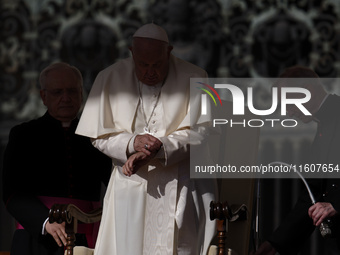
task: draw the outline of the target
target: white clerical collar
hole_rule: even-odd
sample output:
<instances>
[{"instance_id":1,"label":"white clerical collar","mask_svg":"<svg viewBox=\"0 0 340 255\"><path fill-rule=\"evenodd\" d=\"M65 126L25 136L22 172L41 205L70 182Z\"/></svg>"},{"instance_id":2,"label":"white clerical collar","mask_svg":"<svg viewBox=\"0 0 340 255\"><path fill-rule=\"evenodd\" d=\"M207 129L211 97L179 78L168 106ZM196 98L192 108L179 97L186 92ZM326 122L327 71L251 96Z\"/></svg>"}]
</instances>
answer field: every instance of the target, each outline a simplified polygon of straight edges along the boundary
<instances>
[{"instance_id":1,"label":"white clerical collar","mask_svg":"<svg viewBox=\"0 0 340 255\"><path fill-rule=\"evenodd\" d=\"M62 122L62 127L66 128L70 127L71 123L72 122Z\"/></svg>"},{"instance_id":2,"label":"white clerical collar","mask_svg":"<svg viewBox=\"0 0 340 255\"><path fill-rule=\"evenodd\" d=\"M146 88L150 89L154 88L152 89L158 89L162 87L162 83L161 82L156 84L157 85L152 85L152 86L145 84L141 82L140 83L142 88Z\"/></svg>"}]
</instances>

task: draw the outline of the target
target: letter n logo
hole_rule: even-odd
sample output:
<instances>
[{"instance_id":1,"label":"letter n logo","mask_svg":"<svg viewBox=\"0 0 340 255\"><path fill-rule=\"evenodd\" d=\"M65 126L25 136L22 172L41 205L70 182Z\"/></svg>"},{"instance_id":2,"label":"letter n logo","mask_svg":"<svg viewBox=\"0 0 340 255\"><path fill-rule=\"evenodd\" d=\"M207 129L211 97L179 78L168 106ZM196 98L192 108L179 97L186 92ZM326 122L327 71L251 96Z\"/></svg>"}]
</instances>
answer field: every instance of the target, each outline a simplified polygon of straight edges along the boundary
<instances>
[{"instance_id":1,"label":"letter n logo","mask_svg":"<svg viewBox=\"0 0 340 255\"><path fill-rule=\"evenodd\" d=\"M217 103L214 96L210 91L211 91L215 94L219 101L221 106L222 106L222 102L220 97L216 90L214 88L207 84L200 82L196 82L198 83L206 87L207 88L201 87L196 87L207 93L201 95L202 102L201 109L201 113L202 115L206 115L207 113L207 95L208 94L211 97L214 102L215 106L217 106Z\"/></svg>"}]
</instances>

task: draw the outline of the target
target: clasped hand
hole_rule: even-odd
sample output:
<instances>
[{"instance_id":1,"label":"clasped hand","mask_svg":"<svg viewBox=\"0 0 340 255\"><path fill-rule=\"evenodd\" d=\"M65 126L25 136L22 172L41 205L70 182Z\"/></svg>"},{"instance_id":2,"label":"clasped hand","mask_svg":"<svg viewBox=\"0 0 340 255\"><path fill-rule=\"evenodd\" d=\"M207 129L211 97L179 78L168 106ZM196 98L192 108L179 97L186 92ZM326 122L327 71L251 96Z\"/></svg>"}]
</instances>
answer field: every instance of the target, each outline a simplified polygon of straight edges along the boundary
<instances>
[{"instance_id":1,"label":"clasped hand","mask_svg":"<svg viewBox=\"0 0 340 255\"><path fill-rule=\"evenodd\" d=\"M334 208L331 203L325 202L317 202L317 203L310 207L308 211L309 217L312 218L313 222L313 223L315 226L319 226L326 218L329 218L337 214L337 212Z\"/></svg>"},{"instance_id":2,"label":"clasped hand","mask_svg":"<svg viewBox=\"0 0 340 255\"><path fill-rule=\"evenodd\" d=\"M149 134L145 134L143 135L137 135L134 142L134 148L136 152L128 158L128 159L125 163L122 168L123 172L126 176L130 176L138 171L138 169L149 162L156 154L160 149L162 145L162 142L158 139Z\"/></svg>"},{"instance_id":3,"label":"clasped hand","mask_svg":"<svg viewBox=\"0 0 340 255\"><path fill-rule=\"evenodd\" d=\"M142 135L137 135L134 141L134 148L136 152L142 152L148 156L149 156L153 153L157 153L160 148L161 148L162 144L162 143L160 140L153 136L148 134L144 134Z\"/></svg>"},{"instance_id":4,"label":"clasped hand","mask_svg":"<svg viewBox=\"0 0 340 255\"><path fill-rule=\"evenodd\" d=\"M129 157L125 164L123 166L122 170L125 175L130 177L131 175L136 173L140 167L141 167L149 162L154 156L154 154L149 155L149 156L142 152L137 152Z\"/></svg>"},{"instance_id":5,"label":"clasped hand","mask_svg":"<svg viewBox=\"0 0 340 255\"><path fill-rule=\"evenodd\" d=\"M313 221L314 226L319 226L325 219L333 216L339 213L334 209L334 208L331 203L325 202L317 202L317 203L310 207L308 211L309 218L310 217ZM276 252L275 248L267 241L263 242L265 243L262 243L258 250L255 253L254 251L249 254L251 255L274 255Z\"/></svg>"}]
</instances>

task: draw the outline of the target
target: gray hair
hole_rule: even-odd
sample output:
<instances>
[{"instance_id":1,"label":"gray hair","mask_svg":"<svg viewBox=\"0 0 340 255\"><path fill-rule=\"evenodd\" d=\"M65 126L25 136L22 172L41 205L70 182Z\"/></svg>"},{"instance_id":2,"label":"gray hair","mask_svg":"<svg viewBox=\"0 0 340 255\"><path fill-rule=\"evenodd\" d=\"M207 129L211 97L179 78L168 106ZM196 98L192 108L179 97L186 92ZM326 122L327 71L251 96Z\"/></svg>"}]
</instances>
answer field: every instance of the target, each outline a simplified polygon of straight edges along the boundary
<instances>
[{"instance_id":1,"label":"gray hair","mask_svg":"<svg viewBox=\"0 0 340 255\"><path fill-rule=\"evenodd\" d=\"M78 68L75 67L63 62L57 62L59 63L54 63L50 65L44 69L42 71L40 74L39 81L41 89L45 89L46 88L47 80L48 73L51 71L67 69L72 71L76 76L80 86L82 89L83 84L83 80L82 75Z\"/></svg>"}]
</instances>

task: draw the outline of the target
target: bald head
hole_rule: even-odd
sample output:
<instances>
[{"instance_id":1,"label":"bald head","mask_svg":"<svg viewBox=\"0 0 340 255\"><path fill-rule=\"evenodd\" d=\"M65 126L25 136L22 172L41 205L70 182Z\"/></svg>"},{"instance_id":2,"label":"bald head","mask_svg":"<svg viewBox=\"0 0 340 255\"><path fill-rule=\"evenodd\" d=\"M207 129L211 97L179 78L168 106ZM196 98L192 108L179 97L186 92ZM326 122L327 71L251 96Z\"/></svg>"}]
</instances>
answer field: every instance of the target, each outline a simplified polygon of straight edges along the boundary
<instances>
[{"instance_id":1,"label":"bald head","mask_svg":"<svg viewBox=\"0 0 340 255\"><path fill-rule=\"evenodd\" d=\"M79 70L75 67L65 63L54 63L46 68L41 72L40 79L41 88L40 93L41 98L50 115L64 124L62 125L68 125L77 115L80 109L83 97L82 96L82 76Z\"/></svg>"}]
</instances>

